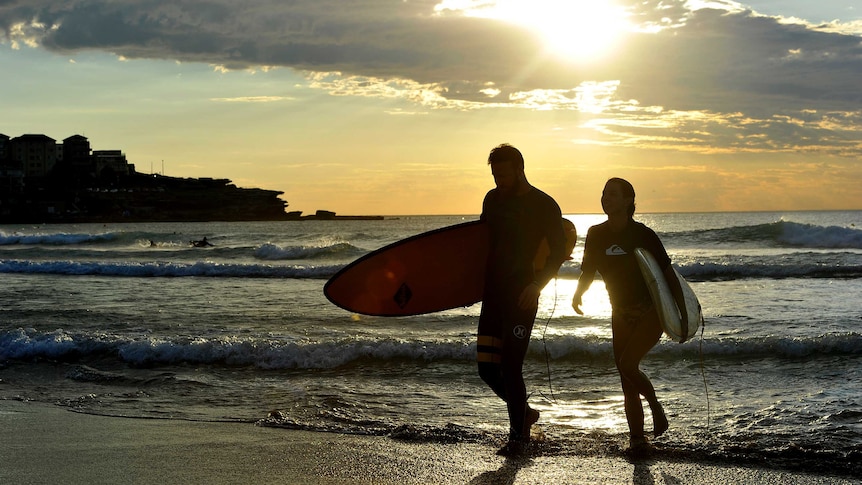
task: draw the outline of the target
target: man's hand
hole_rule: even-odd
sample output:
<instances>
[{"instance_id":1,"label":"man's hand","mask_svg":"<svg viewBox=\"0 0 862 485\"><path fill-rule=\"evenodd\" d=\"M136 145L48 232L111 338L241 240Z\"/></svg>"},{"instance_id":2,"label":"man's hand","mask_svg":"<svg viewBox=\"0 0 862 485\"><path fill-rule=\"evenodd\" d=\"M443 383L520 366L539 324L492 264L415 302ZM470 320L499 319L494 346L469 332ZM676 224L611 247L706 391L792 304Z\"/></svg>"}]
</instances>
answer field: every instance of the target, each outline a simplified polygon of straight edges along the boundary
<instances>
[{"instance_id":1,"label":"man's hand","mask_svg":"<svg viewBox=\"0 0 862 485\"><path fill-rule=\"evenodd\" d=\"M537 282L531 282L522 292L519 298L519 307L523 310L533 309L538 307L538 301L541 290Z\"/></svg>"}]
</instances>

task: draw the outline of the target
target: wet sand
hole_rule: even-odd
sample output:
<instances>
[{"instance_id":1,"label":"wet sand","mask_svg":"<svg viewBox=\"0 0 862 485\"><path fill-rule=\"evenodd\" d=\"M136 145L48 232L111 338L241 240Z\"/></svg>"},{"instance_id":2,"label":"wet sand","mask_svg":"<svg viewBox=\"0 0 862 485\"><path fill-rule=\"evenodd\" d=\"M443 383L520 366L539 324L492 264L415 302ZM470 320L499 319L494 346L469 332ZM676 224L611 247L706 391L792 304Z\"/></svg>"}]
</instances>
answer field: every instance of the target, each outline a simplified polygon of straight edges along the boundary
<instances>
[{"instance_id":1,"label":"wet sand","mask_svg":"<svg viewBox=\"0 0 862 485\"><path fill-rule=\"evenodd\" d=\"M122 484L126 483L155 484L192 483L211 484L515 484L729 484L849 484L857 481L844 478L708 462L630 461L624 458L569 455L540 456L511 460L496 456L494 447L483 444L406 443L386 437L358 436L269 428L241 423L217 423L107 417L82 414L45 404L0 399L0 483L31 484Z\"/></svg>"}]
</instances>

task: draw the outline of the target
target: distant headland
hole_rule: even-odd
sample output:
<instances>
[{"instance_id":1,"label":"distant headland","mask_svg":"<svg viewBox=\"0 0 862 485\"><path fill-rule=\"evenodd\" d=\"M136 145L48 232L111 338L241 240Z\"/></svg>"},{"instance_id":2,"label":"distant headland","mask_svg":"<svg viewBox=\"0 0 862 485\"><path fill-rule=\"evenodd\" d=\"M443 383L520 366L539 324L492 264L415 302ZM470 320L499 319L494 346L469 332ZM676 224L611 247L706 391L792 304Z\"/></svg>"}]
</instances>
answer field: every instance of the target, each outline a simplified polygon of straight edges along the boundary
<instances>
[{"instance_id":1,"label":"distant headland","mask_svg":"<svg viewBox=\"0 0 862 485\"><path fill-rule=\"evenodd\" d=\"M257 221L268 220L379 220L383 216L339 216L330 211L320 210L313 215L303 216L300 211L286 212L288 203L280 198L284 192L254 188L238 188L227 179L169 177L164 175L138 173L121 150L91 150L89 140L82 135L74 135L59 142L43 134L25 134L13 139L0 133L0 223L137 222Z\"/></svg>"},{"instance_id":2,"label":"distant headland","mask_svg":"<svg viewBox=\"0 0 862 485\"><path fill-rule=\"evenodd\" d=\"M312 215L302 215L302 211L292 211L287 213L287 219L290 220L383 220L384 216L374 215L336 215L335 212L323 210L318 210Z\"/></svg>"}]
</instances>

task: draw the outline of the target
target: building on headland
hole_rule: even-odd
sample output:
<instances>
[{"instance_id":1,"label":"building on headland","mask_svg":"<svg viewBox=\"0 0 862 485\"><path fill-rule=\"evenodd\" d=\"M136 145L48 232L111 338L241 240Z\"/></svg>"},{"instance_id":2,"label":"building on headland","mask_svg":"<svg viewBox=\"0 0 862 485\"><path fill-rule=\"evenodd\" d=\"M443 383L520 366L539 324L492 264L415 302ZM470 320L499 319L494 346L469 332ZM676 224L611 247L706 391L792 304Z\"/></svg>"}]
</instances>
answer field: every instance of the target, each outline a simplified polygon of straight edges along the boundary
<instances>
[{"instance_id":1,"label":"building on headland","mask_svg":"<svg viewBox=\"0 0 862 485\"><path fill-rule=\"evenodd\" d=\"M20 166L25 177L43 177L49 175L54 168L60 155L61 149L53 138L40 134L26 134L10 140L9 145L9 161Z\"/></svg>"},{"instance_id":2,"label":"building on headland","mask_svg":"<svg viewBox=\"0 0 862 485\"><path fill-rule=\"evenodd\" d=\"M0 134L0 161L5 161L8 157L8 152L10 144L10 138L8 135Z\"/></svg>"},{"instance_id":3,"label":"building on headland","mask_svg":"<svg viewBox=\"0 0 862 485\"><path fill-rule=\"evenodd\" d=\"M89 140L81 135L70 136L61 142L42 134L27 134L14 138L0 133L0 223L21 222L31 223L52 222L153 221L285 220L287 203L279 198L284 192L270 190L237 188L230 180L209 178L189 179L136 173L135 164L129 164L122 150L92 150Z\"/></svg>"},{"instance_id":4,"label":"building on headland","mask_svg":"<svg viewBox=\"0 0 862 485\"><path fill-rule=\"evenodd\" d=\"M89 140L81 135L74 135L65 139L61 143L43 134L24 134L14 139L0 133L0 162L3 166L18 169L23 177L48 177L54 175L73 175L75 180L91 178L96 179L105 175L104 171L108 171L110 176L119 175L127 175L134 172L134 166L128 163L124 154L119 150L91 150Z\"/></svg>"},{"instance_id":5,"label":"building on headland","mask_svg":"<svg viewBox=\"0 0 862 485\"><path fill-rule=\"evenodd\" d=\"M0 134L0 197L18 194L22 193L24 189L24 174L23 167L19 164L11 163L11 140L9 136Z\"/></svg>"}]
</instances>

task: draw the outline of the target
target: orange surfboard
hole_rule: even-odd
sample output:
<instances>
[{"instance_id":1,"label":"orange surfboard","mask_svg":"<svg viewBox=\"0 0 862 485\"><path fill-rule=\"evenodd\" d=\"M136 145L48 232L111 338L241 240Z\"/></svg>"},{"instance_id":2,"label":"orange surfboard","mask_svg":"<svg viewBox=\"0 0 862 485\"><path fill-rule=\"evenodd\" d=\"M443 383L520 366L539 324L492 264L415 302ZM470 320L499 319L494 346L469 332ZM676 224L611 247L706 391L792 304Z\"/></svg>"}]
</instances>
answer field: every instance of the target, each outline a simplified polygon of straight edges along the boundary
<instances>
[{"instance_id":1,"label":"orange surfboard","mask_svg":"<svg viewBox=\"0 0 862 485\"><path fill-rule=\"evenodd\" d=\"M404 316L424 314L472 305L481 300L484 286L484 275L489 246L489 233L485 222L474 221L446 227L413 236L376 250L356 260L335 274L324 286L324 294L331 303L354 313L377 316ZM563 218L563 225L566 236L566 255L570 254L575 244L576 232L573 223ZM536 264L543 265L547 255L547 243L538 250Z\"/></svg>"}]
</instances>

